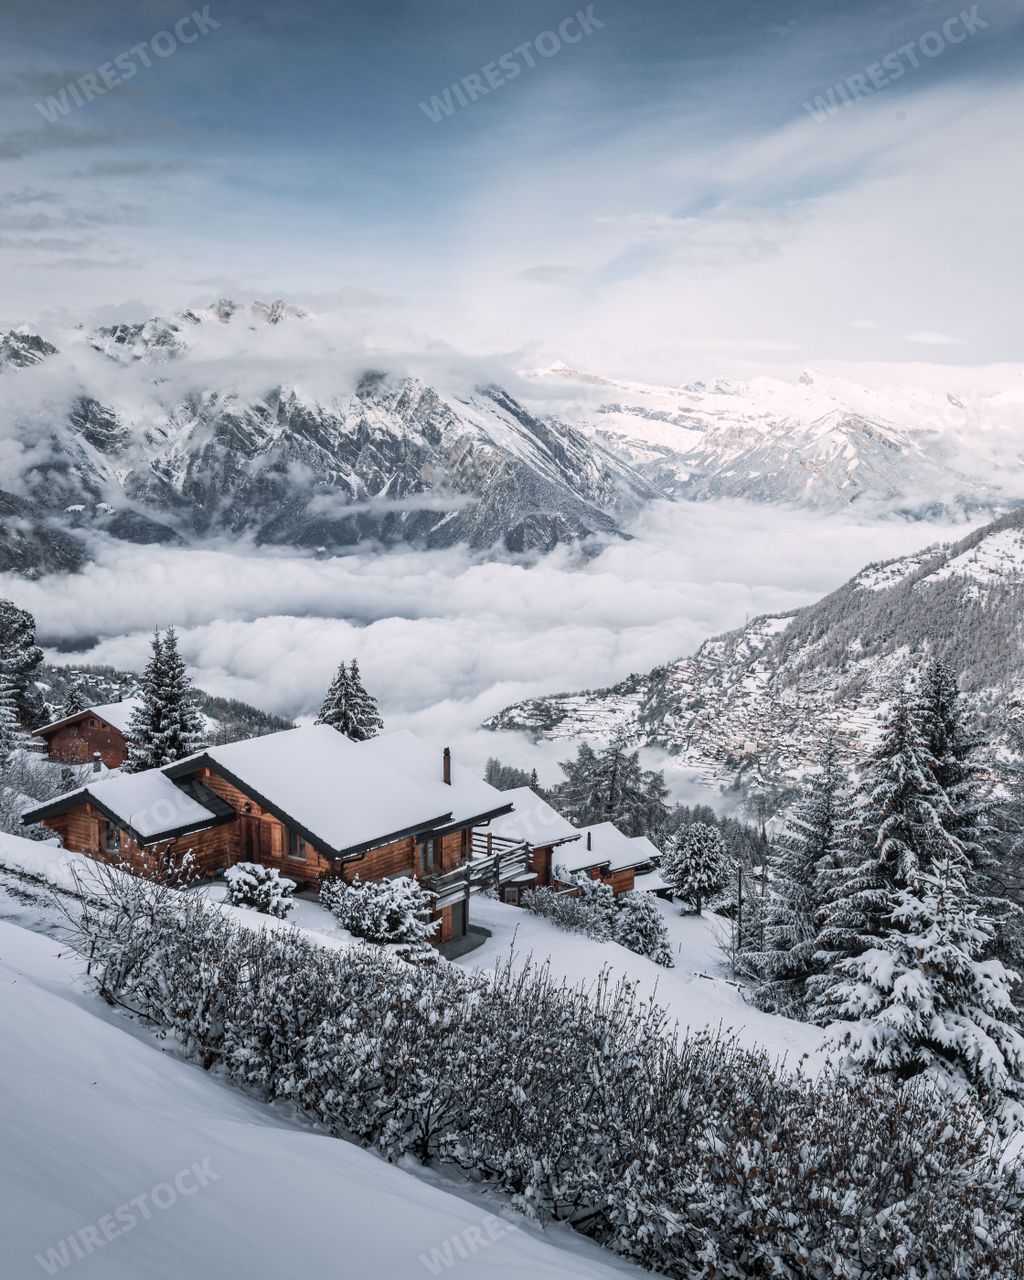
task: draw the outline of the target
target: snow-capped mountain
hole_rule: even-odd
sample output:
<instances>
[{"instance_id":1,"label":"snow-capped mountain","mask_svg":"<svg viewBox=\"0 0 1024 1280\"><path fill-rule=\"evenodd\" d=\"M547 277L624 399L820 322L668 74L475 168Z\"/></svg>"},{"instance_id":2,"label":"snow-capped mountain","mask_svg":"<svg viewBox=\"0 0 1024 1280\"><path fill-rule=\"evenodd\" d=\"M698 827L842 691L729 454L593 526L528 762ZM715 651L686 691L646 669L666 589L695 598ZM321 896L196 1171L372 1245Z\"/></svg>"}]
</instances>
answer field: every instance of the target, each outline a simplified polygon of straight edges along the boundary
<instances>
[{"instance_id":1,"label":"snow-capped mountain","mask_svg":"<svg viewBox=\"0 0 1024 1280\"><path fill-rule=\"evenodd\" d=\"M2 337L0 356L9 366L0 380L5 426L21 468L5 480L39 539L42 528L64 532L88 528L137 542L193 541L220 535L251 536L259 542L335 550L366 541L446 547L457 543L527 552L620 529L619 524L655 491L600 443L569 426L541 422L501 388L450 381L443 389L415 376L374 367L371 355L340 351L306 313L278 302L247 307L223 300L201 310L65 335L55 344L21 329ZM18 563L17 547L7 557L8 567L32 570L49 566Z\"/></svg>"},{"instance_id":2,"label":"snow-capped mountain","mask_svg":"<svg viewBox=\"0 0 1024 1280\"><path fill-rule=\"evenodd\" d=\"M490 720L487 727L522 730L539 737L607 742L621 733L637 743L661 748L716 786L746 778L757 785L793 782L816 756L824 734L833 729L847 755L859 754L878 732L879 718L893 692L926 651L937 651L953 663L976 710L997 729L1008 707L1024 696L1024 511L1002 517L961 541L867 568L820 602L791 614L756 618L740 629L703 643L694 655L600 691L543 698L511 706Z\"/></svg>"},{"instance_id":3,"label":"snow-capped mountain","mask_svg":"<svg viewBox=\"0 0 1024 1280\"><path fill-rule=\"evenodd\" d=\"M604 379L558 363L529 375L560 398L556 418L568 420L600 441L669 496L700 500L727 497L837 509L854 504L908 516L1004 510L1024 499L1024 404L1020 387L966 397L952 392L891 386L881 390L806 370L794 383L764 376L745 382L726 379L670 387ZM1007 435L1017 443L1006 452Z\"/></svg>"}]
</instances>

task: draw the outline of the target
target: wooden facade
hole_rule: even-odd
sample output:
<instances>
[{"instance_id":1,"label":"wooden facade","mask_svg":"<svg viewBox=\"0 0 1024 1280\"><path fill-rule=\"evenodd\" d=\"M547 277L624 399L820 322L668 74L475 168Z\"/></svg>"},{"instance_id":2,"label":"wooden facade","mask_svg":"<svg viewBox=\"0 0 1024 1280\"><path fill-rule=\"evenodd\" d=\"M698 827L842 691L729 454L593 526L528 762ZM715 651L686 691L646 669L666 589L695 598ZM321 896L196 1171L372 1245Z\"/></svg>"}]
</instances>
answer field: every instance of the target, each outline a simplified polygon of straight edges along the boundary
<instances>
[{"instance_id":1,"label":"wooden facade","mask_svg":"<svg viewBox=\"0 0 1024 1280\"><path fill-rule=\"evenodd\" d=\"M616 895L633 891L635 887L635 867L628 867L613 871L600 867L582 869L593 880L600 880L610 886ZM571 890L572 886L553 878L552 887L561 890Z\"/></svg>"},{"instance_id":2,"label":"wooden facade","mask_svg":"<svg viewBox=\"0 0 1024 1280\"><path fill-rule=\"evenodd\" d=\"M50 728L37 730L35 735L46 743L48 758L61 763L75 764L88 763L98 753L104 765L111 769L120 767L124 763L127 752L127 740L121 731L91 712L82 712L78 717Z\"/></svg>"},{"instance_id":3,"label":"wooden facade","mask_svg":"<svg viewBox=\"0 0 1024 1280\"><path fill-rule=\"evenodd\" d=\"M282 875L297 882L301 888L315 889L322 878L334 876L371 882L403 875L420 878L457 869L472 854L472 827L408 836L341 860L330 858L245 791L205 765L193 775L195 780L230 806L236 815L229 821L140 846L128 833L85 799L78 805L41 820L58 835L64 848L113 863L125 863L138 874L153 874L190 854L195 867L203 876L214 877L235 863L250 861L277 868ZM466 931L468 909L457 903L444 906L437 914L441 924L433 940L442 943Z\"/></svg>"}]
</instances>

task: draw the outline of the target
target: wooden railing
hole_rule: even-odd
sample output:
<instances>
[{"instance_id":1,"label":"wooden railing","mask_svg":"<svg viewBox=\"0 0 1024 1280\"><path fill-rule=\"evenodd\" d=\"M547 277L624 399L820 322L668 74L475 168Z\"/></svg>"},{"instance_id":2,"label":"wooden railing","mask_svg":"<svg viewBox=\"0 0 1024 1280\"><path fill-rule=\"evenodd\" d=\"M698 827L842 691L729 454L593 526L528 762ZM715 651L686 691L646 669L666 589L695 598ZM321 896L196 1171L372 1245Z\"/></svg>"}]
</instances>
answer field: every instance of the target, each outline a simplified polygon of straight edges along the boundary
<instances>
[{"instance_id":1,"label":"wooden railing","mask_svg":"<svg viewBox=\"0 0 1024 1280\"><path fill-rule=\"evenodd\" d=\"M420 877L420 884L437 897L436 908L442 908L471 894L490 888L496 888L502 883L517 875L529 870L529 850L526 844L496 837L486 833L474 833L471 858L449 871Z\"/></svg>"}]
</instances>

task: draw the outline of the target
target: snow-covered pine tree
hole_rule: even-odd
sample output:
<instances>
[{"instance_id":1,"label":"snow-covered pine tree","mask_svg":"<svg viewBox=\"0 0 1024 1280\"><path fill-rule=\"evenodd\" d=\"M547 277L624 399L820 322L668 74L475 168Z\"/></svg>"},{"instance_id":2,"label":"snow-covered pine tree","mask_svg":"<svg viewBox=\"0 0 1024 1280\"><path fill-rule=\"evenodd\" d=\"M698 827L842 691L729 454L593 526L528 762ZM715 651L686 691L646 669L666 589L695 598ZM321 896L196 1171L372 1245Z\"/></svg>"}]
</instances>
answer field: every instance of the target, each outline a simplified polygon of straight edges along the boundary
<instances>
[{"instance_id":1,"label":"snow-covered pine tree","mask_svg":"<svg viewBox=\"0 0 1024 1280\"><path fill-rule=\"evenodd\" d=\"M319 711L315 724L327 725L348 736L352 724L351 699L351 682L347 665L343 660L339 665Z\"/></svg>"},{"instance_id":2,"label":"snow-covered pine tree","mask_svg":"<svg viewBox=\"0 0 1024 1280\"><path fill-rule=\"evenodd\" d=\"M87 709L89 704L82 692L77 680L70 680L67 685L59 713L61 718L75 715Z\"/></svg>"},{"instance_id":3,"label":"snow-covered pine tree","mask_svg":"<svg viewBox=\"0 0 1024 1280\"><path fill-rule=\"evenodd\" d=\"M662 862L661 874L676 895L693 903L696 914L701 915L704 900L722 888L728 876L728 863L726 850L720 831L715 827L702 823L694 823L678 832Z\"/></svg>"},{"instance_id":4,"label":"snow-covered pine tree","mask_svg":"<svg viewBox=\"0 0 1024 1280\"><path fill-rule=\"evenodd\" d=\"M668 790L662 773L641 769L638 751L630 751L620 736L599 753L585 743L581 744L575 760L559 763L566 780L553 789L552 801L569 820L580 827L610 820L627 836L647 835L660 840L669 817L666 801Z\"/></svg>"},{"instance_id":5,"label":"snow-covered pine tree","mask_svg":"<svg viewBox=\"0 0 1024 1280\"><path fill-rule=\"evenodd\" d=\"M0 770L23 743L25 737L20 724L18 715L16 686L9 672L0 663Z\"/></svg>"},{"instance_id":6,"label":"snow-covered pine tree","mask_svg":"<svg viewBox=\"0 0 1024 1280\"><path fill-rule=\"evenodd\" d=\"M771 875L764 919L764 950L745 958L761 981L753 994L754 1002L762 1009L797 1018L807 1017L807 981L820 970L817 941L820 909L841 867L849 817L850 798L847 778L837 755L835 739L830 735L823 745L816 772L809 780L803 797L786 830L771 849Z\"/></svg>"},{"instance_id":7,"label":"snow-covered pine tree","mask_svg":"<svg viewBox=\"0 0 1024 1280\"><path fill-rule=\"evenodd\" d=\"M992 822L993 803L986 791L984 766L978 757L985 738L968 728L957 679L948 663L940 658L934 658L923 672L918 702L923 741L931 760L931 772L950 803L943 816L943 825L959 844L968 866L968 890L973 894L981 894L985 872L994 865L990 849L993 837Z\"/></svg>"},{"instance_id":8,"label":"snow-covered pine tree","mask_svg":"<svg viewBox=\"0 0 1024 1280\"><path fill-rule=\"evenodd\" d=\"M353 659L349 670L350 690L351 720L352 726L347 735L357 741L363 741L379 735L383 728L383 722L380 716L377 702L364 686L357 661Z\"/></svg>"},{"instance_id":9,"label":"snow-covered pine tree","mask_svg":"<svg viewBox=\"0 0 1024 1280\"><path fill-rule=\"evenodd\" d=\"M616 911L613 924L613 936L615 941L636 953L648 957L661 966L673 967L674 962L667 927L652 895L641 891L631 891L619 895L615 901Z\"/></svg>"},{"instance_id":10,"label":"snow-covered pine tree","mask_svg":"<svg viewBox=\"0 0 1024 1280\"><path fill-rule=\"evenodd\" d=\"M551 794L552 802L564 816L576 826L586 826L603 819L603 801L597 754L588 743L584 742L579 745L575 759L560 762L559 767L564 775L564 780L553 788Z\"/></svg>"},{"instance_id":11,"label":"snow-covered pine tree","mask_svg":"<svg viewBox=\"0 0 1024 1280\"><path fill-rule=\"evenodd\" d=\"M162 637L158 631L154 633L151 656L141 681L141 706L134 711L128 726L128 751L124 768L127 773L165 766L194 753L203 744L205 729L203 718L196 705L186 667L178 651L175 631L171 626Z\"/></svg>"},{"instance_id":12,"label":"snow-covered pine tree","mask_svg":"<svg viewBox=\"0 0 1024 1280\"><path fill-rule=\"evenodd\" d=\"M819 915L819 927L815 947L820 971L807 981L812 1019L826 1024L836 1017L830 996L841 962L878 945L889 929L894 894L911 885L934 858L948 851L942 821L949 804L935 780L916 705L905 688L897 697L882 740L863 765L857 796L859 804L839 870L825 873L826 891Z\"/></svg>"},{"instance_id":13,"label":"snow-covered pine tree","mask_svg":"<svg viewBox=\"0 0 1024 1280\"><path fill-rule=\"evenodd\" d=\"M36 644L35 618L28 611L20 608L8 599L0 599L0 665L7 673L14 688L17 711L20 723L29 730L42 725L46 719L46 705L35 682L43 657L42 651Z\"/></svg>"},{"instance_id":14,"label":"snow-covered pine tree","mask_svg":"<svg viewBox=\"0 0 1024 1280\"><path fill-rule=\"evenodd\" d=\"M905 1079L927 1070L947 1082L955 1092L967 1087L983 1105L1009 1120L1024 1097L1024 1039L1012 1024L1017 1017L1010 998L1011 975L998 959L979 959L992 936L992 923L980 916L968 892L969 865L966 859L949 852L927 872L915 872L909 884L892 892L891 923L879 944L839 964L840 980L831 993L831 1004L838 1019L831 1031L833 1044L845 1051L850 1061L870 1071L887 1072Z\"/></svg>"}]
</instances>

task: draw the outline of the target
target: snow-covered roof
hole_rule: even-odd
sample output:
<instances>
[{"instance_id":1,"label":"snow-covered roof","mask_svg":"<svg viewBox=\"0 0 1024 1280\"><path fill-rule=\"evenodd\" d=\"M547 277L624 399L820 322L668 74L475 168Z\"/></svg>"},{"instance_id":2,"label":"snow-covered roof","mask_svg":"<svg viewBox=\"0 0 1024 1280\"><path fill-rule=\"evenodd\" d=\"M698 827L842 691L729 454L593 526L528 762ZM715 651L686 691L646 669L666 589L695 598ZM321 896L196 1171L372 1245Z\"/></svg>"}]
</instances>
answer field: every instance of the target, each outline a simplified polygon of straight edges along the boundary
<instances>
[{"instance_id":1,"label":"snow-covered roof","mask_svg":"<svg viewBox=\"0 0 1024 1280\"><path fill-rule=\"evenodd\" d=\"M447 825L455 807L458 788L420 786L409 770L396 768L398 760L414 756L413 746L435 755L410 734L413 745L403 750L373 748L385 738L356 743L329 726L312 724L243 741L211 747L169 768L170 775L180 777L207 763L263 805L304 832L327 855L348 852L391 837L396 839L415 830Z\"/></svg>"},{"instance_id":2,"label":"snow-covered roof","mask_svg":"<svg viewBox=\"0 0 1024 1280\"><path fill-rule=\"evenodd\" d=\"M120 701L89 707L34 730L36 734L45 733L87 716L102 720L123 734L127 733L128 723L135 709L142 705L142 698L130 697Z\"/></svg>"},{"instance_id":3,"label":"snow-covered roof","mask_svg":"<svg viewBox=\"0 0 1024 1280\"><path fill-rule=\"evenodd\" d=\"M368 757L393 769L433 796L441 811L451 811L450 824L461 823L472 818L484 817L511 804L510 796L485 782L470 770L451 760L451 784L443 782L443 755L441 750L427 743L409 731L398 731L376 737L355 745Z\"/></svg>"},{"instance_id":4,"label":"snow-covered roof","mask_svg":"<svg viewBox=\"0 0 1024 1280\"><path fill-rule=\"evenodd\" d=\"M570 846L555 856L555 865L564 867L568 871L575 871L606 864L612 872L642 865L660 856L655 846L645 837L627 837L608 821L579 829L580 842Z\"/></svg>"},{"instance_id":5,"label":"snow-covered roof","mask_svg":"<svg viewBox=\"0 0 1024 1280\"><path fill-rule=\"evenodd\" d=\"M24 821L35 821L72 807L77 803L89 803L130 832L141 843L149 843L222 821L227 815L216 797L209 795L209 807L177 785L159 769L130 774L111 772L44 804L25 810Z\"/></svg>"},{"instance_id":6,"label":"snow-covered roof","mask_svg":"<svg viewBox=\"0 0 1024 1280\"><path fill-rule=\"evenodd\" d=\"M504 800L513 802L514 812L492 820L488 829L491 833L502 838L525 842L534 847L542 847L562 841L579 839L579 831L530 787L523 786L500 793Z\"/></svg>"}]
</instances>

